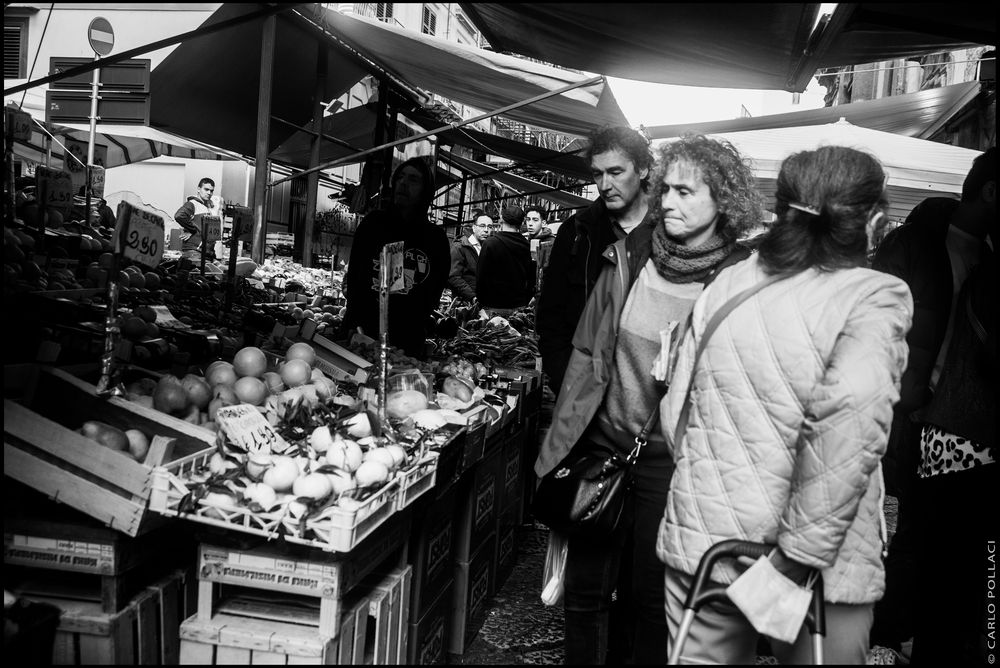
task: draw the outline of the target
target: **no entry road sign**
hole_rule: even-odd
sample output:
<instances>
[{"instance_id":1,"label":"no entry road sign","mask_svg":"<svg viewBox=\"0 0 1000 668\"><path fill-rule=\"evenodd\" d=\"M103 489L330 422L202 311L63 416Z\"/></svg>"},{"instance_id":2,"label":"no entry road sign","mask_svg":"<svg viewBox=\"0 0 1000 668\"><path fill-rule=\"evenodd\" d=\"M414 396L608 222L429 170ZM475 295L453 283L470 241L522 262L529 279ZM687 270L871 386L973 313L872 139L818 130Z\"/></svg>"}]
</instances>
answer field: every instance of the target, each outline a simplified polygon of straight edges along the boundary
<instances>
[{"instance_id":1,"label":"no entry road sign","mask_svg":"<svg viewBox=\"0 0 1000 668\"><path fill-rule=\"evenodd\" d=\"M92 20L88 28L88 40L94 52L103 57L108 55L112 50L114 43L114 34L113 29L108 20L102 17L98 17Z\"/></svg>"}]
</instances>

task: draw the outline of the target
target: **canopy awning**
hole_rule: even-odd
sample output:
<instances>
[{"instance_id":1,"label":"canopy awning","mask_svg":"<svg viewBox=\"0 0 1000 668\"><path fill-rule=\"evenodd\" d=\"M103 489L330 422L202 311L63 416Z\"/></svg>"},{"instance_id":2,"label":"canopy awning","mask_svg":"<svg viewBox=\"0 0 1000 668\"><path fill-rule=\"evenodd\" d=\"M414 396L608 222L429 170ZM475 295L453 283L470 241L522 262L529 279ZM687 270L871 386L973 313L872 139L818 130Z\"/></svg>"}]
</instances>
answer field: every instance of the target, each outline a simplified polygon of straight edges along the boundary
<instances>
[{"instance_id":1,"label":"canopy awning","mask_svg":"<svg viewBox=\"0 0 1000 668\"><path fill-rule=\"evenodd\" d=\"M911 137L925 138L930 136L978 95L981 86L980 82L966 82L907 94L817 109L747 118L646 127L651 138L658 139L680 136L686 133L710 134L833 123L842 118L856 126Z\"/></svg>"},{"instance_id":2,"label":"canopy awning","mask_svg":"<svg viewBox=\"0 0 1000 668\"><path fill-rule=\"evenodd\" d=\"M441 151L438 156L443 160L467 173L476 175L489 174L488 178L515 190L520 194L536 195L566 208L579 208L588 206L591 202L585 198L560 190L555 189L543 183L506 172L497 172L495 167L455 155L449 152Z\"/></svg>"},{"instance_id":3,"label":"canopy awning","mask_svg":"<svg viewBox=\"0 0 1000 668\"><path fill-rule=\"evenodd\" d=\"M613 76L667 84L713 87L802 91L818 68L880 61L971 46L996 44L996 24L978 12L960 11L949 3L839 4L828 22L822 21L814 29L820 5L815 3L536 3L460 3L496 51L518 53L558 65Z\"/></svg>"},{"instance_id":4,"label":"canopy awning","mask_svg":"<svg viewBox=\"0 0 1000 668\"><path fill-rule=\"evenodd\" d=\"M731 141L744 156L751 158L759 189L766 198L773 198L774 184L782 161L793 153L826 145L845 146L868 152L880 160L889 175L888 192L890 203L889 217L903 219L916 203L927 197L960 193L964 179L980 151L858 127L845 121L828 124L766 129L737 132L714 133L709 136Z\"/></svg>"},{"instance_id":5,"label":"canopy awning","mask_svg":"<svg viewBox=\"0 0 1000 668\"><path fill-rule=\"evenodd\" d=\"M240 156L216 147L210 146L146 126L132 125L119 125L98 123L96 127L95 146L106 147L106 160L104 166L110 168L142 161L161 156L208 160L241 160ZM46 154L44 140L45 136L41 129L35 127L31 139L23 142L15 141L15 153L35 162L43 162ZM82 142L89 142L90 124L50 124L46 126L50 133L58 138L67 137ZM44 97L34 90L28 90L21 110L30 114L35 120L44 125L45 116L43 103ZM53 142L52 147L52 158L61 165L63 158L63 149ZM6 104L16 107L16 102L11 98Z\"/></svg>"}]
</instances>

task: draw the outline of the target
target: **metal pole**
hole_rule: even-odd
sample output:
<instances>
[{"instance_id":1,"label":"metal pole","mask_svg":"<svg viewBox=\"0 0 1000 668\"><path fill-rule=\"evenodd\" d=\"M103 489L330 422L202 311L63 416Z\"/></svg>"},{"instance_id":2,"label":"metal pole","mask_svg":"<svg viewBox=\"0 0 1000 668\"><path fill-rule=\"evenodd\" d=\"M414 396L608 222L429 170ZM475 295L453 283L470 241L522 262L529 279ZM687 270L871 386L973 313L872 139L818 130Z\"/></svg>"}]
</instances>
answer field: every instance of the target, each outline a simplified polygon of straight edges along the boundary
<instances>
[{"instance_id":1,"label":"metal pole","mask_svg":"<svg viewBox=\"0 0 1000 668\"><path fill-rule=\"evenodd\" d=\"M315 171L323 170L343 164L356 163L360 157L391 147L411 143L445 131L474 123L566 92L579 88L595 84L603 80L603 76L597 76L590 79L568 85L510 105L458 122L441 126L432 130L368 149L355 154L334 160L319 166L278 180L269 185L273 185Z\"/></svg>"},{"instance_id":2,"label":"metal pole","mask_svg":"<svg viewBox=\"0 0 1000 668\"><path fill-rule=\"evenodd\" d=\"M270 15L264 21L262 32L258 110L254 192L254 227L252 253L252 258L258 265L263 264L266 239L267 217L265 202L268 179L268 157L270 114L276 34L276 16Z\"/></svg>"},{"instance_id":3,"label":"metal pole","mask_svg":"<svg viewBox=\"0 0 1000 668\"><path fill-rule=\"evenodd\" d=\"M463 179L460 186L459 205L459 209L457 214L458 226L458 231L455 238L461 237L465 197L466 195L467 180Z\"/></svg>"},{"instance_id":4,"label":"metal pole","mask_svg":"<svg viewBox=\"0 0 1000 668\"><path fill-rule=\"evenodd\" d=\"M310 168L319 164L323 125L323 97L325 93L327 70L327 53L325 45L317 43L317 78L314 93L313 116L313 129L316 134L313 138L310 160ZM318 197L319 173L315 172L308 175L307 180L307 194L305 219L303 227L302 264L306 267L312 267L312 243L316 212L318 208Z\"/></svg>"},{"instance_id":5,"label":"metal pole","mask_svg":"<svg viewBox=\"0 0 1000 668\"><path fill-rule=\"evenodd\" d=\"M97 115L98 111L100 67L93 70L91 94L90 131L89 133L87 163L85 171L85 224L89 223L91 206L91 188L92 168L94 159ZM95 53L95 61L99 59L99 55Z\"/></svg>"}]
</instances>

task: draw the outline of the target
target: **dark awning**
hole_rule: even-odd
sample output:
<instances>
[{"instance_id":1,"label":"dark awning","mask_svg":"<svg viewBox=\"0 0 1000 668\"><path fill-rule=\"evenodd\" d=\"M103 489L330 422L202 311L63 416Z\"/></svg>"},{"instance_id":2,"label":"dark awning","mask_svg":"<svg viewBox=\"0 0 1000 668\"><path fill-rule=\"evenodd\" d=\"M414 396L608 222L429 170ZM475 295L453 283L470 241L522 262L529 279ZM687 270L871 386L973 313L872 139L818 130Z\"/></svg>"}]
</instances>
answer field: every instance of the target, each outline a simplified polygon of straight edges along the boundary
<instances>
[{"instance_id":1,"label":"dark awning","mask_svg":"<svg viewBox=\"0 0 1000 668\"><path fill-rule=\"evenodd\" d=\"M588 206L591 202L585 198L560 190L555 189L545 184L506 172L497 172L495 167L452 154L443 150L438 156L443 160L469 174L490 174L485 178L490 178L523 194L529 195L533 194L567 208L579 208Z\"/></svg>"},{"instance_id":2,"label":"dark awning","mask_svg":"<svg viewBox=\"0 0 1000 668\"><path fill-rule=\"evenodd\" d=\"M725 132L732 132L833 123L842 118L856 126L910 137L927 138L978 95L981 85L977 82L967 82L918 92L823 108L755 117L647 127L647 131L652 139L670 138L688 133L707 134Z\"/></svg>"},{"instance_id":3,"label":"dark awning","mask_svg":"<svg viewBox=\"0 0 1000 668\"><path fill-rule=\"evenodd\" d=\"M607 75L660 83L712 87L790 90L802 92L818 68L877 61L996 43L996 22L985 14L944 3L873 3L839 4L828 22L822 20L814 30L820 3L460 3L496 51L521 54L559 65Z\"/></svg>"}]
</instances>

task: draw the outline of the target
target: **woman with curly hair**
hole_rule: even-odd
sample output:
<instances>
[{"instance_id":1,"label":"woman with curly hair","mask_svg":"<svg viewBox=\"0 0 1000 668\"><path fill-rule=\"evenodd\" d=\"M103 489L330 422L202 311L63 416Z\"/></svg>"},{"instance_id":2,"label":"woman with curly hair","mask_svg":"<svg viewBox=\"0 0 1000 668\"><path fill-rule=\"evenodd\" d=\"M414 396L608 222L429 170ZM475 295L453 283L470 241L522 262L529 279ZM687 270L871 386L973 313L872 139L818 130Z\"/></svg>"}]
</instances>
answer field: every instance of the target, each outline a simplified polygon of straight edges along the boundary
<instances>
[{"instance_id":1,"label":"woman with curly hair","mask_svg":"<svg viewBox=\"0 0 1000 668\"><path fill-rule=\"evenodd\" d=\"M553 421L534 469L540 477L556 469L572 450L627 457L641 431L648 430L648 441L638 454L635 480L616 532L604 542L573 536L569 538L564 594L566 664L601 664L607 660L609 625L628 628L632 659L637 665L667 662L667 631L662 581L663 565L656 556L655 541L674 465L665 440L653 426L659 402L669 382L672 359L698 295L722 268L734 264L750 255L734 241L746 230L760 223L761 212L751 170L732 144L692 135L661 147L651 180L654 212L626 237L608 247L602 257L605 263L574 334L574 348L554 411ZM617 588L618 604L611 609L612 594Z\"/></svg>"}]
</instances>

